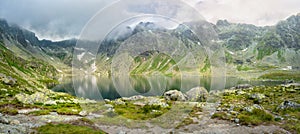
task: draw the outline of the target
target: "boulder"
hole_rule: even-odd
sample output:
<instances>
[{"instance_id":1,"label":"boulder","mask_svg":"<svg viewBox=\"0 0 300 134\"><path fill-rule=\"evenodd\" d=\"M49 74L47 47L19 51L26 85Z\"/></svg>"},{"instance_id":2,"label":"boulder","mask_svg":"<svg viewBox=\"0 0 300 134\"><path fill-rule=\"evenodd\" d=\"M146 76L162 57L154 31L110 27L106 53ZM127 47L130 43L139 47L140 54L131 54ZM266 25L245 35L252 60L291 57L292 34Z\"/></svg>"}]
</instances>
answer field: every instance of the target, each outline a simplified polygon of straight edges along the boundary
<instances>
[{"instance_id":1,"label":"boulder","mask_svg":"<svg viewBox=\"0 0 300 134\"><path fill-rule=\"evenodd\" d=\"M188 97L188 100L191 101L201 102L205 102L208 97L208 95L209 95L207 90L203 87L196 87L191 89L187 92L186 93Z\"/></svg>"},{"instance_id":2,"label":"boulder","mask_svg":"<svg viewBox=\"0 0 300 134\"><path fill-rule=\"evenodd\" d=\"M84 110L80 112L79 115L84 117L85 116L89 115L88 114L88 112Z\"/></svg>"},{"instance_id":3,"label":"boulder","mask_svg":"<svg viewBox=\"0 0 300 134\"><path fill-rule=\"evenodd\" d=\"M170 90L164 93L164 97L166 100L181 101L186 101L187 100L187 96L181 92L177 90Z\"/></svg>"},{"instance_id":4,"label":"boulder","mask_svg":"<svg viewBox=\"0 0 300 134\"><path fill-rule=\"evenodd\" d=\"M12 125L19 125L20 123L20 121L18 120L13 120L9 123Z\"/></svg>"},{"instance_id":5,"label":"boulder","mask_svg":"<svg viewBox=\"0 0 300 134\"><path fill-rule=\"evenodd\" d=\"M255 100L260 103L262 102L262 101L266 96L264 94L258 93L252 93L254 94L250 94L249 98Z\"/></svg>"},{"instance_id":6,"label":"boulder","mask_svg":"<svg viewBox=\"0 0 300 134\"><path fill-rule=\"evenodd\" d=\"M285 101L281 103L277 108L277 110L282 110L290 108L293 109L300 108L300 104L297 103L292 101Z\"/></svg>"},{"instance_id":7,"label":"boulder","mask_svg":"<svg viewBox=\"0 0 300 134\"><path fill-rule=\"evenodd\" d=\"M253 105L248 107L244 107L243 110L248 112L252 112L254 109L258 109L262 110L265 109L261 106L257 104L255 104Z\"/></svg>"},{"instance_id":8,"label":"boulder","mask_svg":"<svg viewBox=\"0 0 300 134\"><path fill-rule=\"evenodd\" d=\"M170 106L163 100L165 99L161 99L153 97L147 97L146 102L148 105L154 105L159 106L164 108Z\"/></svg>"},{"instance_id":9,"label":"boulder","mask_svg":"<svg viewBox=\"0 0 300 134\"><path fill-rule=\"evenodd\" d=\"M2 79L2 80L4 84L14 86L17 82L18 81L10 76L7 77L3 78Z\"/></svg>"},{"instance_id":10,"label":"boulder","mask_svg":"<svg viewBox=\"0 0 300 134\"><path fill-rule=\"evenodd\" d=\"M43 104L48 101L49 101L49 97L43 93L39 92L37 92L31 95L26 94L22 93L18 94L15 96L17 99L19 101L26 104L40 103L44 103Z\"/></svg>"},{"instance_id":11,"label":"boulder","mask_svg":"<svg viewBox=\"0 0 300 134\"><path fill-rule=\"evenodd\" d=\"M119 105L125 105L126 104L122 99L118 99L114 101L114 104Z\"/></svg>"},{"instance_id":12,"label":"boulder","mask_svg":"<svg viewBox=\"0 0 300 134\"><path fill-rule=\"evenodd\" d=\"M240 84L236 86L235 85L235 89L244 89L252 87L252 85L248 84Z\"/></svg>"},{"instance_id":13,"label":"boulder","mask_svg":"<svg viewBox=\"0 0 300 134\"><path fill-rule=\"evenodd\" d=\"M0 117L0 123L5 124L9 124L9 121L4 117Z\"/></svg>"}]
</instances>

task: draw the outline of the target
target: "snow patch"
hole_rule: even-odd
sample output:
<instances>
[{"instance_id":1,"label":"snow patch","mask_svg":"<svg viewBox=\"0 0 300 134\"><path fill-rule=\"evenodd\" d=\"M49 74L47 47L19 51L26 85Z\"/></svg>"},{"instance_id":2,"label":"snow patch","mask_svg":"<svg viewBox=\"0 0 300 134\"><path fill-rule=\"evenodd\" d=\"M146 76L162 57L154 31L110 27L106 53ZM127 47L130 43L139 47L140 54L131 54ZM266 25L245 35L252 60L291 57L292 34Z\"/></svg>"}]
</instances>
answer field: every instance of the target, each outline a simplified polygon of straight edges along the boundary
<instances>
[{"instance_id":1,"label":"snow patch","mask_svg":"<svg viewBox=\"0 0 300 134\"><path fill-rule=\"evenodd\" d=\"M78 50L85 51L85 49L83 48L78 48L76 47L73 49Z\"/></svg>"},{"instance_id":2,"label":"snow patch","mask_svg":"<svg viewBox=\"0 0 300 134\"><path fill-rule=\"evenodd\" d=\"M85 52L82 53L78 55L77 56L78 61L79 60L83 59L82 58L85 54Z\"/></svg>"},{"instance_id":3,"label":"snow patch","mask_svg":"<svg viewBox=\"0 0 300 134\"><path fill-rule=\"evenodd\" d=\"M246 48L242 50L244 52L248 50L248 48Z\"/></svg>"},{"instance_id":4,"label":"snow patch","mask_svg":"<svg viewBox=\"0 0 300 134\"><path fill-rule=\"evenodd\" d=\"M228 50L228 53L232 54L233 56L234 54L234 52Z\"/></svg>"}]
</instances>

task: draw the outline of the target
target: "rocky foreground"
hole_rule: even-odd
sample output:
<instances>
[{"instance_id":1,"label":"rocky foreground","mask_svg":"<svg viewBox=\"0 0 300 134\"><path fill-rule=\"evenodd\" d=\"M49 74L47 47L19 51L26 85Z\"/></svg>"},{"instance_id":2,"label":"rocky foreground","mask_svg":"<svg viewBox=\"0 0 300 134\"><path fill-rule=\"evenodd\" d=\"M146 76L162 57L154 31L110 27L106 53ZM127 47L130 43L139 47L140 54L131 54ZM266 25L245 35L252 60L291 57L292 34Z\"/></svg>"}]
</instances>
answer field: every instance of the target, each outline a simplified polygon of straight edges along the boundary
<instances>
[{"instance_id":1,"label":"rocky foreground","mask_svg":"<svg viewBox=\"0 0 300 134\"><path fill-rule=\"evenodd\" d=\"M207 133L276 133L300 133L300 84L295 83L268 87L262 86L241 85L221 91L212 91L208 93L203 87L196 87L185 93L175 90L166 91L163 96L149 96L151 97L139 96L125 97L114 100L106 100L99 102L75 98L62 93L44 93L38 92L30 95L21 93L6 98L1 100L0 129L0 133L106 133ZM7 90L1 89L1 94L9 94Z\"/></svg>"}]
</instances>

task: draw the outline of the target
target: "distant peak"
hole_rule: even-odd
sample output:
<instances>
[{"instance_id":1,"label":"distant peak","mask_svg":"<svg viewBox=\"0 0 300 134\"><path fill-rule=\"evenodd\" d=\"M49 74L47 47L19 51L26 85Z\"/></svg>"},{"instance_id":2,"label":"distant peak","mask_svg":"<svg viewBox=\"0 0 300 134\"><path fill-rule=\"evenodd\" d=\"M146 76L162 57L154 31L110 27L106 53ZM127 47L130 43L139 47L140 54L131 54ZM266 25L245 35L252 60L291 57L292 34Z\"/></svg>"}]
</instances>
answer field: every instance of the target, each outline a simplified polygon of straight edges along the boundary
<instances>
[{"instance_id":1,"label":"distant peak","mask_svg":"<svg viewBox=\"0 0 300 134\"><path fill-rule=\"evenodd\" d=\"M227 26L231 24L225 19L226 20L218 20L216 24L216 25L221 26Z\"/></svg>"}]
</instances>

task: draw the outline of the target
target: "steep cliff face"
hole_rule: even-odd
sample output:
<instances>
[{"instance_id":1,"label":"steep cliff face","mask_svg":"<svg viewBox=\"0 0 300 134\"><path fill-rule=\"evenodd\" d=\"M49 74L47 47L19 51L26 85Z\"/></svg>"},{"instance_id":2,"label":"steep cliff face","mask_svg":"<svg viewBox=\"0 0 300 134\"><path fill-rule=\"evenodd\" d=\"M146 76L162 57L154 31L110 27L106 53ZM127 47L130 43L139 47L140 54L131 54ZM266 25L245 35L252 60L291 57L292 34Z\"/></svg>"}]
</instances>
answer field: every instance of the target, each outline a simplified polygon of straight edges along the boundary
<instances>
[{"instance_id":1,"label":"steep cliff face","mask_svg":"<svg viewBox=\"0 0 300 134\"><path fill-rule=\"evenodd\" d=\"M244 24L240 24L230 23L226 20L220 21L216 24L216 31L218 32L220 40L222 41L222 45L226 48L227 54L226 53L228 63L232 63L238 65L244 65L251 66L255 68L254 64L258 64L265 66L282 67L289 66L293 66L293 68L299 68L300 64L299 60L300 56L299 52L300 36L300 30L299 32L300 24L300 18L299 14L290 17L286 20L278 22L275 26L259 27L252 25Z\"/></svg>"}]
</instances>

